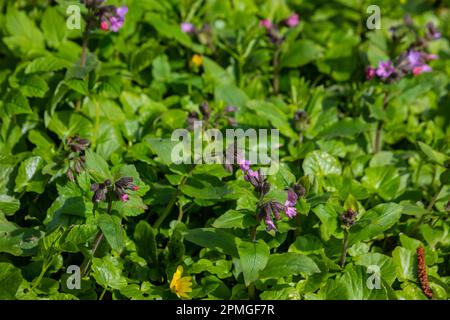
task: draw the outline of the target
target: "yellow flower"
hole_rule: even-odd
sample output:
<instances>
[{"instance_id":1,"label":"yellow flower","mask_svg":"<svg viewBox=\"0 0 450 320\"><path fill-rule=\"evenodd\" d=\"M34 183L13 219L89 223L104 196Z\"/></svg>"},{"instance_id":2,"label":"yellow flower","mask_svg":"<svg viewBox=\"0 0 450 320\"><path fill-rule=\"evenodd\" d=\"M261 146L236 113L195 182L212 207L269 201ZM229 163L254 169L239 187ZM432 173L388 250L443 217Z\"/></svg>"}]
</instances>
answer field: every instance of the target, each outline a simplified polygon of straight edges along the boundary
<instances>
[{"instance_id":1,"label":"yellow flower","mask_svg":"<svg viewBox=\"0 0 450 320\"><path fill-rule=\"evenodd\" d=\"M203 59L201 55L195 54L194 54L191 60L191 61L194 65L198 67L202 65L203 61Z\"/></svg>"},{"instance_id":2,"label":"yellow flower","mask_svg":"<svg viewBox=\"0 0 450 320\"><path fill-rule=\"evenodd\" d=\"M183 267L179 265L176 271L173 276L170 286L171 291L175 293L179 298L189 298L188 292L192 292L192 287L191 289L192 284L191 279L193 279L189 276L183 277L181 277L183 272Z\"/></svg>"}]
</instances>

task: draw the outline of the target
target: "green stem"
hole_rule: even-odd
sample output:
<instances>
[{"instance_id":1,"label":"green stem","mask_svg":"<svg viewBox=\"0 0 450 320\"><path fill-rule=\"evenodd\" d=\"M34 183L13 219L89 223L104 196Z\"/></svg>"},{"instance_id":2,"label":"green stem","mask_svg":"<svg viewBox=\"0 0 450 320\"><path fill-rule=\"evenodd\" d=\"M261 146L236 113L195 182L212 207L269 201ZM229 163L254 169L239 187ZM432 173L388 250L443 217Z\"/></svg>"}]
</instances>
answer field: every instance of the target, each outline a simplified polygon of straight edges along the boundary
<instances>
[{"instance_id":1,"label":"green stem","mask_svg":"<svg viewBox=\"0 0 450 320\"><path fill-rule=\"evenodd\" d=\"M373 151L374 154L379 153L381 150L381 137L383 125L383 121L380 120L377 125L377 128L375 133L375 137ZM385 92L383 100L383 110L386 110L388 102L388 94L389 93Z\"/></svg>"},{"instance_id":2,"label":"green stem","mask_svg":"<svg viewBox=\"0 0 450 320\"><path fill-rule=\"evenodd\" d=\"M340 259L340 266L343 267L344 267L346 259L348 247L349 238L348 237L348 230L346 229L344 229L344 236L342 252Z\"/></svg>"},{"instance_id":3,"label":"green stem","mask_svg":"<svg viewBox=\"0 0 450 320\"><path fill-rule=\"evenodd\" d=\"M251 283L248 287L248 295L250 300L256 300L256 292L254 283Z\"/></svg>"},{"instance_id":4,"label":"green stem","mask_svg":"<svg viewBox=\"0 0 450 320\"><path fill-rule=\"evenodd\" d=\"M279 90L280 80L280 59L281 47L282 46L278 45L276 50L275 51L273 58L274 77L273 80L273 89L275 94L278 94Z\"/></svg>"},{"instance_id":5,"label":"green stem","mask_svg":"<svg viewBox=\"0 0 450 320\"><path fill-rule=\"evenodd\" d=\"M99 298L99 300L103 300L103 298L107 290L107 288L104 288Z\"/></svg>"}]
</instances>

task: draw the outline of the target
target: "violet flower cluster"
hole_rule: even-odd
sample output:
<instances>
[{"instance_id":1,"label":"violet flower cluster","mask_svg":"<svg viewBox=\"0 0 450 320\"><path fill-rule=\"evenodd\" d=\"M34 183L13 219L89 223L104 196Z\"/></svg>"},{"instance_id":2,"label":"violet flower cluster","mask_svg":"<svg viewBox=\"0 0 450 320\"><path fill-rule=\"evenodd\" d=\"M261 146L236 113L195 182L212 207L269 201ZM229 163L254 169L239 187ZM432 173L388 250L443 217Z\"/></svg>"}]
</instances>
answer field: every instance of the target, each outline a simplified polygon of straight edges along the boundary
<instances>
[{"instance_id":1,"label":"violet flower cluster","mask_svg":"<svg viewBox=\"0 0 450 320\"><path fill-rule=\"evenodd\" d=\"M295 13L291 15L286 19L282 21L278 24L273 23L270 19L264 19L260 20L259 25L259 26L264 28L266 31L268 36L272 43L277 44L279 44L283 42L284 38L280 33L280 28L284 25L290 28L294 28L295 27L299 24L300 20L299 14Z\"/></svg>"},{"instance_id":2,"label":"violet flower cluster","mask_svg":"<svg viewBox=\"0 0 450 320\"><path fill-rule=\"evenodd\" d=\"M127 194L127 190L137 191L138 187L133 184L133 177L122 177L113 184L110 180L106 180L102 183L95 183L91 184L90 190L94 192L92 199L92 203L96 203L107 200L119 200L126 203L129 199L129 195Z\"/></svg>"},{"instance_id":3,"label":"violet flower cluster","mask_svg":"<svg viewBox=\"0 0 450 320\"><path fill-rule=\"evenodd\" d=\"M92 11L96 18L95 20L98 21L101 30L107 31L118 32L123 26L125 20L125 16L128 12L128 6L122 6L118 7L111 5L101 5L106 1L102 0L85 0L84 2L87 8Z\"/></svg>"},{"instance_id":4,"label":"violet flower cluster","mask_svg":"<svg viewBox=\"0 0 450 320\"><path fill-rule=\"evenodd\" d=\"M270 200L259 205L259 211L257 217L258 222L263 220L266 226L266 230L269 231L273 230L278 231L274 220L280 220L281 216L280 212L284 212L288 218L293 218L297 213L295 206L297 202L298 196L294 189L288 189L287 194L287 199L284 204L273 200ZM250 167L251 164L249 160L241 159L239 162L240 167L244 175L244 179L248 182L251 183L257 193L260 197L262 199L264 195L268 193L270 189L270 185L267 180L267 177L263 176L260 169L257 171L253 171Z\"/></svg>"},{"instance_id":5,"label":"violet flower cluster","mask_svg":"<svg viewBox=\"0 0 450 320\"><path fill-rule=\"evenodd\" d=\"M431 54L426 52L427 42L439 39L442 35L440 33L432 23L428 23L426 27L425 38L420 38L414 43L404 52L397 57L394 61L389 60L385 61L380 61L376 68L369 66L366 70L366 79L370 80L374 78L378 78L384 81L398 80L410 74L416 76L427 72L431 72L432 70L428 63L433 60L438 59L438 55ZM395 28L393 32L395 33Z\"/></svg>"}]
</instances>

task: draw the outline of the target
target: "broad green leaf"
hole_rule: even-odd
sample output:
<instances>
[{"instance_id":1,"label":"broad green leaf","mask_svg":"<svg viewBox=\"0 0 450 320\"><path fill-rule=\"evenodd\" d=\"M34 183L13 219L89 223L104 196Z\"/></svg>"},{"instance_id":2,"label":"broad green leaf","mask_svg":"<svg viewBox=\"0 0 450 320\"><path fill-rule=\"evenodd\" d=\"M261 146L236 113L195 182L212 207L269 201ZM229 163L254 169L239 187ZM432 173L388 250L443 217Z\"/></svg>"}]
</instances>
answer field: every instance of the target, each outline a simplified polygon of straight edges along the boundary
<instances>
[{"instance_id":1,"label":"broad green leaf","mask_svg":"<svg viewBox=\"0 0 450 320\"><path fill-rule=\"evenodd\" d=\"M145 259L149 265L157 263L157 252L156 233L154 229L145 221L141 220L136 226L134 233L134 237L136 245L138 255Z\"/></svg>"},{"instance_id":2,"label":"broad green leaf","mask_svg":"<svg viewBox=\"0 0 450 320\"><path fill-rule=\"evenodd\" d=\"M394 203L383 203L367 211L351 228L349 236L349 241L350 245L361 241L369 240L387 230L397 223L402 214L403 208L402 206Z\"/></svg>"},{"instance_id":3,"label":"broad green leaf","mask_svg":"<svg viewBox=\"0 0 450 320\"><path fill-rule=\"evenodd\" d=\"M93 276L99 285L105 288L110 288L119 290L127 286L127 279L122 275L122 271L118 262L117 259L110 256L106 256L102 259L94 257L92 260L92 268Z\"/></svg>"},{"instance_id":4,"label":"broad green leaf","mask_svg":"<svg viewBox=\"0 0 450 320\"><path fill-rule=\"evenodd\" d=\"M123 249L124 243L124 238L123 231L121 223L121 218L114 216L106 214L102 214L97 218L97 222L105 237L109 244L110 244L111 248L119 252Z\"/></svg>"},{"instance_id":5,"label":"broad green leaf","mask_svg":"<svg viewBox=\"0 0 450 320\"><path fill-rule=\"evenodd\" d=\"M290 67L295 68L300 67L320 58L322 54L323 49L318 45L314 42L308 39L301 39L291 44L286 53L282 54L280 59L281 63L281 67Z\"/></svg>"},{"instance_id":6,"label":"broad green leaf","mask_svg":"<svg viewBox=\"0 0 450 320\"><path fill-rule=\"evenodd\" d=\"M12 264L5 262L0 262L0 300L12 300L16 299L16 294L19 288L24 280L20 269L16 267Z\"/></svg>"},{"instance_id":7,"label":"broad green leaf","mask_svg":"<svg viewBox=\"0 0 450 320\"><path fill-rule=\"evenodd\" d=\"M290 252L289 253L275 254L270 255L269 260L266 266L260 273L260 279L271 278L278 278L300 274L300 273L311 274L320 272L320 270L314 261L310 258L304 255L299 254Z\"/></svg>"},{"instance_id":8,"label":"broad green leaf","mask_svg":"<svg viewBox=\"0 0 450 320\"><path fill-rule=\"evenodd\" d=\"M235 242L236 237L233 235L224 231L212 228L199 228L189 230L185 235L185 239L200 246L205 247L212 249L216 249L234 257L238 257L238 254Z\"/></svg>"},{"instance_id":9,"label":"broad green leaf","mask_svg":"<svg viewBox=\"0 0 450 320\"><path fill-rule=\"evenodd\" d=\"M256 242L240 241L237 242L237 250L239 255L241 267L243 273L246 286L248 286L259 278L259 272L264 269L269 259L270 251L269 246L261 239Z\"/></svg>"},{"instance_id":10,"label":"broad green leaf","mask_svg":"<svg viewBox=\"0 0 450 320\"><path fill-rule=\"evenodd\" d=\"M324 176L332 174L341 174L341 166L338 159L334 157L326 152L320 151L314 151L307 154L303 163L302 167L306 175L319 176Z\"/></svg>"},{"instance_id":11,"label":"broad green leaf","mask_svg":"<svg viewBox=\"0 0 450 320\"><path fill-rule=\"evenodd\" d=\"M105 159L94 152L90 150L86 150L86 167L88 171L97 182L102 182L108 179L113 183L113 178L110 172L109 167Z\"/></svg>"},{"instance_id":12,"label":"broad green leaf","mask_svg":"<svg viewBox=\"0 0 450 320\"><path fill-rule=\"evenodd\" d=\"M8 195L2 194L4 195L0 195L0 212L2 212L6 215L13 215L20 207L20 201L17 199Z\"/></svg>"}]
</instances>

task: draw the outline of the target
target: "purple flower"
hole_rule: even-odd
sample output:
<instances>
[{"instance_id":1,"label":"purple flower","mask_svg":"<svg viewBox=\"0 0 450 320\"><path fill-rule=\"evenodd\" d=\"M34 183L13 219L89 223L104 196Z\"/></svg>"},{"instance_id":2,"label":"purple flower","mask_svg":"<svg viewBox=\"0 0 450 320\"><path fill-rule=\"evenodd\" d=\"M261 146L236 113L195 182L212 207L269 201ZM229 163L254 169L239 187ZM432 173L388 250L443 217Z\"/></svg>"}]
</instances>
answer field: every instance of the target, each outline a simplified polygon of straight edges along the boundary
<instances>
[{"instance_id":1,"label":"purple flower","mask_svg":"<svg viewBox=\"0 0 450 320\"><path fill-rule=\"evenodd\" d=\"M260 20L259 25L263 27L267 30L269 30L272 26L272 24L270 20L268 19L262 19L264 20Z\"/></svg>"},{"instance_id":2,"label":"purple flower","mask_svg":"<svg viewBox=\"0 0 450 320\"><path fill-rule=\"evenodd\" d=\"M423 64L422 59L422 53L418 51L410 50L407 54L407 58L409 66L412 69L416 67L420 66Z\"/></svg>"},{"instance_id":3,"label":"purple flower","mask_svg":"<svg viewBox=\"0 0 450 320\"><path fill-rule=\"evenodd\" d=\"M122 27L124 22L124 20L119 17L113 16L109 18L110 24L110 30L114 32L118 32Z\"/></svg>"},{"instance_id":4,"label":"purple flower","mask_svg":"<svg viewBox=\"0 0 450 320\"><path fill-rule=\"evenodd\" d=\"M380 61L378 67L376 70L376 75L382 79L384 80L390 77L395 71L395 69L392 64L392 61Z\"/></svg>"},{"instance_id":5,"label":"purple flower","mask_svg":"<svg viewBox=\"0 0 450 320\"><path fill-rule=\"evenodd\" d=\"M184 33L193 33L195 31L195 27L192 23L184 22L180 24L181 30Z\"/></svg>"},{"instance_id":6,"label":"purple flower","mask_svg":"<svg viewBox=\"0 0 450 320\"><path fill-rule=\"evenodd\" d=\"M286 212L286 215L290 218L294 218L292 217L296 216L297 212L295 207L290 206L286 206L285 214Z\"/></svg>"},{"instance_id":7,"label":"purple flower","mask_svg":"<svg viewBox=\"0 0 450 320\"><path fill-rule=\"evenodd\" d=\"M296 13L293 14L287 18L285 22L287 26L291 27L292 28L298 25L299 23L299 15Z\"/></svg>"},{"instance_id":8,"label":"purple flower","mask_svg":"<svg viewBox=\"0 0 450 320\"><path fill-rule=\"evenodd\" d=\"M269 231L273 230L277 231L277 229L270 214L266 214L264 222L265 222L266 226L266 230Z\"/></svg>"},{"instance_id":9,"label":"purple flower","mask_svg":"<svg viewBox=\"0 0 450 320\"><path fill-rule=\"evenodd\" d=\"M116 9L116 14L120 19L124 20L125 16L128 12L128 7L126 6L121 6Z\"/></svg>"},{"instance_id":10,"label":"purple flower","mask_svg":"<svg viewBox=\"0 0 450 320\"><path fill-rule=\"evenodd\" d=\"M288 206L292 206L292 207L296 205L298 197L294 190L290 189L288 191L288 195L287 200L285 205Z\"/></svg>"},{"instance_id":11,"label":"purple flower","mask_svg":"<svg viewBox=\"0 0 450 320\"><path fill-rule=\"evenodd\" d=\"M244 173L250 169L250 161L248 160L242 159L239 164L242 171Z\"/></svg>"}]
</instances>

